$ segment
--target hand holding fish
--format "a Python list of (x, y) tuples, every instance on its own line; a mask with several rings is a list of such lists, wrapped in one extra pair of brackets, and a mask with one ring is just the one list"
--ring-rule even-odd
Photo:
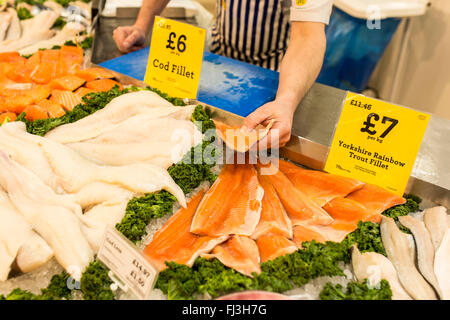
[(258, 143), (260, 149), (278, 148), (284, 146), (290, 139), (294, 112), (295, 108), (289, 108), (283, 101), (275, 100), (265, 104), (257, 109), (247, 117), (244, 122), (244, 126), (249, 130), (255, 129), (259, 125), (268, 126), (271, 121), (273, 121), (273, 125), (270, 130), (268, 135)]

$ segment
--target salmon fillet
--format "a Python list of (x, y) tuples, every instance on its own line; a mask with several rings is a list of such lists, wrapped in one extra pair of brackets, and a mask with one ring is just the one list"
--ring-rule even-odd
[(314, 170), (310, 170), (304, 169), (290, 162), (279, 159), (279, 168), (291, 181), (295, 187), (301, 191), (315, 202), (322, 207), (331, 200), (338, 197), (344, 197), (353, 192), (360, 189), (364, 186), (363, 182), (353, 179)]
[(77, 105), (81, 103), (82, 103), (82, 101), (80, 97), (74, 93), (70, 91), (54, 90), (53, 90), (51, 95), (50, 100), (51, 101), (60, 105), (62, 105), (65, 110), (70, 111)]
[(264, 195), (262, 201), (262, 207), (260, 220), (252, 236), (253, 239), (257, 239), (261, 236), (270, 234), (274, 234), (286, 237), (287, 238), (292, 238), (292, 224), (275, 190), (269, 180), (266, 176), (258, 175), (259, 182), (264, 190)]
[(95, 91), (108, 91), (112, 89), (113, 87), (117, 85), (121, 90), (123, 89), (122, 85), (118, 82), (111, 79), (99, 79), (101, 80), (96, 80), (90, 81), (85, 84), (86, 88), (91, 89)]
[(93, 92), (97, 92), (94, 90), (83, 87), (81, 87), (79, 88), (75, 91), (75, 94), (79, 96), (81, 98), (82, 98), (86, 95)]
[(356, 230), (359, 222), (364, 221), (379, 222), (381, 218), (381, 214), (375, 215), (362, 204), (352, 199), (339, 197), (332, 200), (323, 207), (332, 218), (334, 219), (332, 223), (326, 226), (310, 225), (305, 224), (303, 225), (294, 227), (294, 241), (299, 247), (303, 241), (308, 241), (315, 240), (319, 242), (331, 241), (336, 242), (341, 242), (350, 233)]
[(72, 91), (76, 90), (77, 89), (83, 85), (86, 81), (85, 80), (74, 75), (68, 75), (55, 79), (53, 79), (50, 83), (50, 87), (53, 89)]
[(239, 127), (233, 127), (225, 124), (219, 121), (214, 121), (216, 128), (216, 132), (219, 137), (229, 148), (239, 152), (246, 152), (256, 143), (267, 135), (270, 129), (271, 125), (264, 129), (259, 129), (248, 131), (243, 128)]
[(266, 235), (258, 238), (256, 241), (260, 254), (261, 262), (265, 262), (267, 261), (276, 259), (278, 257), (286, 255), (297, 251), (297, 247), (295, 243), (282, 236), (278, 235)]
[(261, 273), (260, 264), (260, 257), (258, 247), (254, 241), (248, 237), (236, 235), (226, 242), (214, 248), (213, 252), (210, 254), (204, 254), (201, 256), (208, 259), (212, 258), (216, 258), (221, 261), (224, 265), (233, 269), (245, 275), (252, 277), (253, 272), (259, 274)]
[(173, 215), (163, 227), (155, 233), (153, 239), (145, 249), (144, 254), (147, 260), (160, 271), (166, 268), (165, 261), (171, 261), (192, 266), (195, 260), (200, 254), (209, 252), (217, 245), (227, 240), (228, 236), (216, 237), (218, 238), (199, 236), (194, 234), (189, 231), (193, 216), (205, 192), (200, 190), (189, 202), (186, 209), (181, 209)]
[(251, 236), (253, 233), (260, 219), (261, 203), (264, 191), (258, 181), (256, 170), (253, 166), (248, 164), (240, 165), (226, 164), (223, 168), (219, 176), (201, 202), (192, 222), (191, 232), (201, 235), (214, 236), (226, 236), (231, 234), (235, 234)]
[(265, 165), (257, 164), (258, 171), (263, 175), (263, 169), (267, 170), (267, 174), (264, 175), (268, 179), (275, 189), (280, 199), (294, 226), (298, 224), (309, 223), (314, 224), (325, 225), (330, 224), (333, 220), (325, 210), (324, 210), (301, 191), (294, 187), (291, 181), (279, 170), (272, 164)]
[(109, 79), (114, 78), (114, 75), (110, 72), (103, 68), (96, 67), (87, 68), (87, 69), (76, 71), (75, 75), (87, 81), (91, 81), (99, 79)]
[(357, 191), (350, 194), (347, 198), (356, 201), (360, 203), (366, 207), (368, 211), (369, 216), (368, 220), (379, 223), (381, 220), (381, 213), (390, 208), (394, 206), (404, 204), (407, 200), (378, 186), (370, 184), (366, 184), (363, 188)]

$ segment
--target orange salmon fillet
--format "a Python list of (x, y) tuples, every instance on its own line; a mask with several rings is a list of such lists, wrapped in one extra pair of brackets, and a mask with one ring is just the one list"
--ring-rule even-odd
[(366, 184), (363, 188), (359, 190), (348, 195), (347, 198), (358, 202), (362, 204), (368, 210), (369, 220), (375, 222), (381, 222), (381, 213), (386, 210), (394, 206), (404, 204), (407, 200), (397, 195), (378, 186), (370, 184)]
[(74, 93), (70, 91), (54, 90), (53, 90), (51, 95), (50, 100), (51, 101), (60, 105), (62, 105), (65, 110), (70, 111), (77, 105), (81, 103), (82, 103), (82, 101), (80, 97)]
[(220, 139), (225, 142), (226, 146), (229, 148), (239, 152), (246, 152), (256, 143), (267, 135), (269, 130), (267, 129), (260, 129), (249, 131), (239, 127), (232, 127), (219, 121), (214, 121), (216, 128), (216, 132)]
[(261, 203), (263, 195), (263, 190), (258, 181), (257, 175), (256, 171), (252, 165), (239, 165), (225, 164), (220, 174), (201, 202), (192, 222), (191, 232), (201, 235), (212, 236), (227, 236), (231, 234), (247, 235), (248, 236), (252, 235), (260, 219)]
[(23, 112), (27, 113), (26, 114), (26, 119), (33, 121), (40, 119), (46, 119), (48, 118), (48, 114), (47, 111), (38, 105), (34, 105), (34, 104), (26, 107)]
[(297, 251), (297, 246), (291, 241), (285, 237), (278, 235), (266, 235), (259, 237), (256, 241), (259, 251), (262, 263), (267, 261), (276, 259), (278, 257), (286, 255)]
[(215, 238), (200, 236), (193, 234), (189, 231), (193, 216), (205, 192), (200, 190), (187, 204), (187, 208), (183, 208), (176, 212), (161, 229), (156, 232), (151, 243), (144, 249), (144, 254), (146, 258), (156, 269), (160, 271), (166, 268), (165, 262), (175, 262), (192, 266), (195, 260), (200, 254), (209, 252), (218, 244), (227, 240), (228, 236)]
[(123, 89), (122, 85), (116, 81), (115, 81), (111, 79), (99, 79), (101, 80), (96, 80), (90, 81), (86, 83), (85, 87), (96, 91), (108, 91), (112, 89), (115, 85), (118, 85), (120, 89)]
[(96, 67), (87, 68), (87, 69), (76, 71), (75, 75), (87, 81), (91, 81), (99, 79), (109, 79), (114, 78), (114, 75), (110, 72), (103, 68)]
[(47, 112), (49, 117), (52, 118), (58, 118), (66, 114), (66, 113), (63, 107), (59, 104), (53, 102), (47, 99), (43, 99), (36, 103), (38, 105)]
[(252, 277), (252, 273), (261, 274), (260, 263), (260, 257), (258, 247), (255, 242), (255, 241), (245, 236), (234, 235), (231, 239), (224, 243), (215, 247), (212, 253), (201, 255), (207, 259), (216, 258), (221, 261), (224, 265), (234, 269), (243, 274)]
[(353, 192), (360, 189), (364, 186), (363, 182), (353, 179), (314, 170), (310, 170), (304, 169), (290, 162), (280, 159), (279, 166), (280, 171), (286, 175), (296, 188), (301, 191), (319, 205), (323, 207), (326, 203), (337, 197), (344, 197)]
[(85, 82), (85, 80), (74, 75), (67, 75), (60, 78), (54, 79), (50, 82), (50, 87), (53, 89), (72, 91), (76, 90), (77, 89), (82, 86)]
[(92, 93), (97, 91), (83, 87), (81, 87), (79, 88), (75, 91), (75, 95), (76, 94), (81, 98), (85, 96), (87, 94)]
[(292, 183), (277, 167), (272, 164), (264, 165), (258, 164), (258, 171), (268, 179), (275, 189), (280, 199), (294, 226), (298, 224), (307, 223), (325, 225), (330, 224), (333, 220), (325, 210), (324, 210), (301, 191), (294, 187)]
[(252, 236), (253, 239), (257, 239), (263, 235), (274, 234), (283, 236), (287, 238), (292, 238), (292, 224), (275, 190), (267, 177), (258, 175), (259, 182), (264, 190), (264, 195), (262, 201), (262, 207), (260, 220)]
[(0, 53), (0, 62), (12, 63), (16, 62), (20, 62), (24, 63), (26, 60), (26, 58), (21, 57), (19, 53), (20, 52), (2, 52), (4, 53)]

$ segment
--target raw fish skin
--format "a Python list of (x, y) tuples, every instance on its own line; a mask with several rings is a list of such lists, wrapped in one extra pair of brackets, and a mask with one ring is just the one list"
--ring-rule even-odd
[(431, 238), (423, 222), (416, 219), (409, 215), (407, 216), (400, 216), (399, 219), (400, 223), (409, 229), (413, 234), (416, 245), (417, 250), (417, 254), (418, 266), (421, 273), (424, 277), (435, 289), (438, 294), (442, 297), (442, 294), (438, 282), (434, 273), (434, 253), (435, 253)]
[(448, 228), (443, 238), (440, 246), (436, 252), (435, 256), (434, 267), (434, 271), (441, 289), (442, 295), (442, 300), (450, 300), (450, 228)]
[(144, 250), (144, 254), (151, 264), (160, 271), (166, 268), (165, 262), (175, 262), (192, 266), (196, 258), (201, 254), (210, 252), (215, 246), (227, 240), (228, 236), (215, 237), (201, 236), (196, 235), (190, 232), (190, 226), (196, 210), (205, 192), (201, 189), (189, 202), (186, 208), (182, 208), (173, 215), (164, 226), (155, 233), (151, 242)]
[(74, 201), (80, 205), (84, 209), (107, 202), (112, 200), (117, 201), (124, 201), (129, 200), (135, 196), (133, 192), (116, 185), (100, 182), (94, 182), (85, 186), (79, 191), (73, 195), (74, 197)]
[(322, 207), (333, 199), (340, 197), (345, 197), (349, 194), (360, 189), (364, 186), (364, 183), (355, 179), (348, 178), (319, 171), (304, 169), (290, 162), (280, 159), (279, 164), (279, 170), (286, 175), (296, 188), (303, 192), (307, 196), (311, 198), (315, 202)]
[[(168, 107), (165, 117), (174, 111), (174, 108), (180, 111), (181, 107), (173, 107), (173, 105), (155, 93), (147, 90), (146, 90), (121, 95), (114, 99), (102, 109), (88, 116), (73, 123), (60, 126), (48, 132), (45, 136), (50, 139), (62, 143), (78, 142), (94, 138), (114, 128), (114, 126), (131, 117), (140, 114), (153, 111), (151, 109), (158, 107)], [(161, 110), (154, 118), (164, 116)]]
[(256, 171), (252, 165), (248, 164), (237, 165), (231, 164), (226, 164), (222, 169), (221, 173), (212, 186), (203, 198), (192, 221), (191, 232), (200, 235), (215, 237), (235, 234), (251, 236), (259, 222), (261, 209), (261, 201), (264, 194), (264, 190), (259, 183)]
[(439, 248), (444, 235), (448, 228), (448, 222), (447, 209), (444, 207), (440, 206), (438, 207), (430, 208), (425, 210), (424, 215), (424, 223), (430, 234), (433, 245), (435, 250)]
[(271, 234), (275, 234), (283, 236), (287, 238), (293, 238), (292, 228), (292, 224), (275, 190), (266, 176), (258, 175), (258, 180), (264, 190), (264, 195), (262, 201), (262, 205), (260, 221), (252, 235), (252, 239), (257, 239), (261, 236)]
[(30, 272), (47, 263), (54, 255), (53, 251), (44, 240), (38, 234), (33, 231), (32, 235), (20, 248), (17, 254), (16, 263), (18, 267), (22, 272), (26, 273)]
[(58, 178), (52, 170), (43, 152), (37, 144), (30, 140), (24, 139), (27, 134), (25, 123), (19, 121), (15, 122), (8, 122), (0, 127), (0, 149), (7, 153), (13, 159), (31, 171), (56, 192), (60, 193), (63, 191)]
[(278, 235), (266, 235), (259, 237), (256, 241), (260, 254), (260, 258), (262, 263), (267, 261), (276, 259), (278, 257), (286, 255), (297, 251), (297, 246), (293, 242), (286, 238), (282, 236)]
[(352, 250), (352, 263), (353, 271), (358, 281), (361, 282), (368, 278), (370, 285), (375, 286), (383, 279), (388, 281), (392, 292), (392, 300), (410, 300), (412, 299), (403, 288), (399, 280), (396, 269), (388, 258), (381, 254), (374, 252), (366, 252), (361, 254), (356, 245), (353, 245)]
[(392, 263), (397, 271), (400, 282), (407, 293), (415, 300), (436, 300), (437, 298), (433, 289), (423, 277), (416, 268), (414, 258), (411, 254), (409, 241), (406, 234), (399, 230), (394, 220), (391, 218), (383, 216), (380, 228), (381, 232), (382, 241), (389, 259)]
[(7, 192), (12, 202), (28, 223), (32, 225), (34, 230), (44, 239), (53, 250), (56, 258), (61, 265), (78, 281), (81, 273), (85, 268), (93, 259), (93, 252), (81, 231), (81, 223), (73, 212), (63, 206), (58, 206), (54, 200), (57, 195), (38, 178), (30, 179), (33, 174), (10, 159), (4, 152), (0, 152), (0, 184)]
[(350, 194), (347, 198), (356, 201), (360, 203), (365, 207), (366, 207), (370, 214), (375, 219), (368, 218), (369, 221), (377, 222), (381, 221), (381, 213), (388, 209), (397, 205), (405, 204), (406, 199), (397, 195), (378, 186), (370, 184), (366, 184), (363, 188)]
[(258, 247), (255, 241), (246, 236), (235, 235), (226, 242), (214, 248), (211, 254), (201, 255), (207, 259), (216, 258), (219, 260), (225, 265), (247, 276), (252, 277), (252, 273), (261, 274), (260, 261), (260, 257)]
[(294, 187), (291, 181), (279, 170), (273, 164), (265, 165), (257, 164), (258, 171), (263, 174), (262, 168), (273, 174), (265, 175), (276, 190), (279, 197), (294, 226), (300, 224), (308, 223), (312, 224), (327, 225), (333, 222), (333, 220), (325, 210), (324, 210), (301, 191)]
[(95, 206), (84, 214), (82, 221), (83, 223), (82, 230), (95, 254), (97, 253), (102, 243), (107, 226), (114, 226), (123, 219), (128, 202), (128, 200), (122, 201), (116, 199), (115, 201), (106, 202)]
[(148, 164), (134, 164), (123, 166), (104, 166), (98, 165), (86, 159), (68, 147), (50, 140), (43, 138), (42, 142), (42, 147), (47, 158), (55, 173), (60, 177), (63, 187), (67, 192), (74, 193), (79, 191), (88, 184), (95, 182), (103, 182), (118, 185), (126, 189), (136, 193), (151, 193), (163, 189), (173, 194), (177, 199), (181, 206), (186, 207), (186, 202), (184, 194), (180, 187), (175, 183), (166, 170), (160, 167)]

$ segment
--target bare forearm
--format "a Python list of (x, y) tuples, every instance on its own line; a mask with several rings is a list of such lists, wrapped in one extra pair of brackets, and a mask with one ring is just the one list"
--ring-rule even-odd
[(144, 0), (143, 4), (141, 8), (137, 19), (134, 25), (141, 29), (147, 34), (149, 33), (153, 26), (155, 16), (160, 15), (170, 0)]
[(322, 66), (326, 45), (326, 41), (323, 24), (308, 22), (294, 22), (291, 34), (291, 40), (280, 69), (280, 77), (276, 100), (282, 103), (286, 108), (290, 108), (294, 112), (299, 103), (315, 81), (319, 73)]

